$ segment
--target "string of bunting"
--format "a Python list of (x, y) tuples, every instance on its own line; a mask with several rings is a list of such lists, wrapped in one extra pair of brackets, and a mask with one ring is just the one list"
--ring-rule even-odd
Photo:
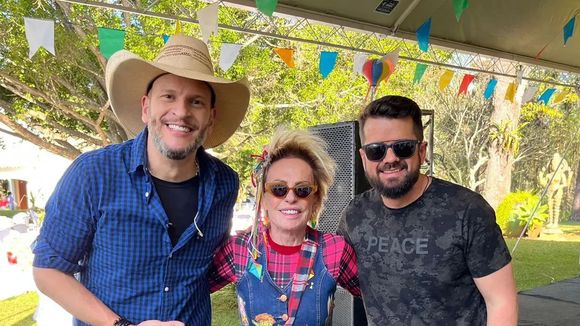
[[(369, 86), (366, 99), (373, 99), (377, 88), (383, 80), (387, 82), (395, 71), (399, 57), (399, 48), (379, 58), (369, 58), (365, 53), (355, 53), (353, 63), (353, 71), (357, 74), (361, 74), (367, 79)], [(42, 47), (52, 54), (56, 55), (54, 43), (54, 20), (24, 17), (26, 39), (29, 45), (29, 59)], [(126, 32), (123, 30), (100, 27), (98, 29), (99, 48), (104, 57), (108, 59), (112, 54), (119, 50), (124, 49)], [(211, 35), (218, 34), (218, 14), (219, 2), (214, 2), (199, 10), (197, 14), (203, 40), (208, 43)], [(226, 72), (235, 62), (243, 48), (241, 44), (222, 43), (220, 50), (219, 67)], [(335, 68), (338, 60), (338, 52), (332, 51), (321, 51), (319, 59), (319, 71), (323, 79), (328, 77)], [(428, 52), (430, 47), (430, 35), (433, 18), (429, 17), (416, 31), (417, 45), (422, 52)], [(554, 88), (546, 88), (536, 100), (547, 105), (555, 94), (554, 104), (561, 102), (570, 94), (570, 89), (558, 91)], [(290, 68), (295, 68), (294, 50), (290, 48), (274, 48), (273, 52)], [(278, 0), (256, 0), (256, 6), (259, 11), (268, 17), (272, 17), (278, 4)], [(580, 10), (575, 12), (563, 27), (563, 43), (564, 47), (574, 33), (576, 16), (580, 15)], [(517, 88), (520, 84), (523, 77), (523, 70), (519, 70), (515, 81), (509, 84), (504, 99), (514, 102)], [(450, 84), (455, 75), (455, 71), (446, 68), (439, 78), (438, 87), (442, 93)], [(468, 92), (477, 76), (470, 74), (464, 74), (457, 93), (458, 97)], [(465, 10), (469, 8), (469, 0), (452, 0), (455, 17), (459, 22)], [(420, 83), (429, 65), (418, 62), (415, 67), (413, 84)], [(485, 99), (492, 99), (498, 80), (493, 76), (487, 82), (484, 93)], [(531, 85), (524, 90), (522, 98), (522, 104), (531, 101), (540, 87)], [(181, 22), (176, 20), (175, 34), (181, 33)], [(162, 37), (165, 43), (170, 36), (163, 34)], [(538, 58), (547, 45), (538, 52)]]

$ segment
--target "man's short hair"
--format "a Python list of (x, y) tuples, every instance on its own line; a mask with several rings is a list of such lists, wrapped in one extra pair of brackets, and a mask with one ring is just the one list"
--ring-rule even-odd
[(377, 118), (400, 119), (411, 117), (413, 121), (413, 128), (418, 140), (423, 141), (424, 136), (423, 132), (422, 113), (420, 108), (417, 103), (407, 97), (392, 95), (388, 95), (370, 102), (360, 115), (358, 120), (359, 124), (359, 131), (361, 139), (364, 139), (364, 126), (368, 118)]

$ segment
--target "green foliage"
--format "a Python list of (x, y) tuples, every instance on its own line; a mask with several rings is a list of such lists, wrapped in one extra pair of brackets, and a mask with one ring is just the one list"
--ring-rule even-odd
[(547, 205), (540, 205), (536, 211), (534, 212), (539, 201), (539, 197), (530, 192), (524, 191), (519, 191), (508, 194), (500, 203), (496, 211), (496, 222), (500, 227), (503, 234), (510, 236), (519, 236), (524, 227), (533, 213), (534, 214), (527, 231), (531, 231), (541, 227), (548, 216), (547, 209), (548, 209)]

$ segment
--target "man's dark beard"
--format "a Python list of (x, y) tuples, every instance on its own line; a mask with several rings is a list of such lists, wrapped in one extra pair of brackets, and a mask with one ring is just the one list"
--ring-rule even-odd
[(401, 184), (393, 187), (386, 186), (380, 179), (378, 175), (378, 166), (374, 175), (370, 175), (368, 171), (366, 171), (366, 175), (369, 182), (372, 187), (382, 194), (381, 195), (387, 198), (393, 199), (397, 199), (402, 197), (410, 191), (414, 185), (418, 180), (420, 172), (419, 168), (414, 171), (410, 171), (405, 177)]

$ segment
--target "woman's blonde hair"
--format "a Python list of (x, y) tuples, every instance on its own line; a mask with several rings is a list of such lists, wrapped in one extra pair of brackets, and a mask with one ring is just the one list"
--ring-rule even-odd
[(303, 160), (309, 164), (313, 171), (314, 182), (317, 186), (318, 190), (315, 194), (317, 200), (314, 203), (312, 215), (309, 220), (313, 226), (317, 224), (324, 203), (327, 198), (329, 189), (333, 182), (336, 167), (336, 163), (330, 156), (327, 151), (327, 143), (320, 137), (305, 130), (292, 130), (284, 128), (278, 128), (274, 134), (267, 149), (268, 154), (263, 166), (259, 182), (262, 183), (262, 187), (258, 187), (257, 191), (264, 191), (263, 186), (270, 166), (277, 161), (286, 158), (298, 158)]

